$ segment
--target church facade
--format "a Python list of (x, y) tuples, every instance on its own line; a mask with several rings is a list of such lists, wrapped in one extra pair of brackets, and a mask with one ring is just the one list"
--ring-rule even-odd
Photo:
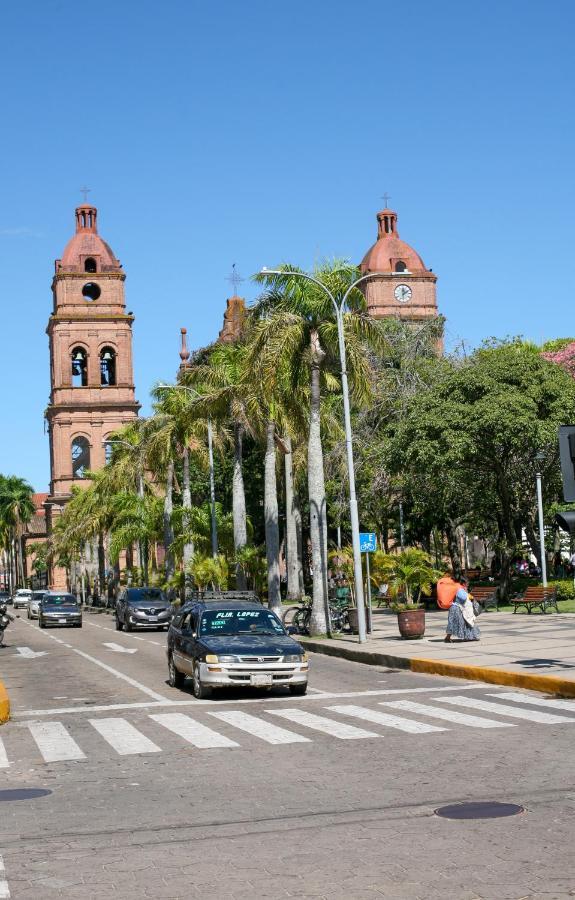
[[(137, 417), (140, 405), (135, 398), (132, 356), (132, 336), (133, 314), (126, 311), (124, 287), (125, 273), (110, 247), (98, 233), (96, 207), (84, 203), (75, 210), (76, 228), (61, 257), (55, 261), (55, 273), (52, 283), (53, 305), (47, 328), (49, 340), (51, 392), (46, 415), (50, 447), (50, 492), (45, 502), (48, 534), (52, 528), (55, 519), (70, 498), (73, 485), (82, 485), (86, 470), (103, 468), (107, 455), (106, 439), (115, 431)], [(62, 574), (55, 571), (52, 578), (53, 587), (63, 587)]]

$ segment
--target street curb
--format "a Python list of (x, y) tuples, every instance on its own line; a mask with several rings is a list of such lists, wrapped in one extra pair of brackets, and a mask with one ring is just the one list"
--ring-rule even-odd
[(0, 680), (0, 725), (6, 722), (10, 719), (10, 703), (9, 699), (8, 694), (3, 683)]
[(433, 674), (469, 680), (475, 680), (547, 693), (569, 698), (575, 696), (575, 681), (554, 676), (530, 674), (495, 668), (453, 663), (423, 658), (410, 658), (357, 649), (346, 646), (336, 646), (304, 638), (298, 637), (308, 650), (361, 663), (399, 669), (404, 669), (420, 673)]

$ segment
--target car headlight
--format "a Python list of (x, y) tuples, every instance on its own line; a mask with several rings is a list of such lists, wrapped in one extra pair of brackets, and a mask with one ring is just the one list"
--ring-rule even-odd
[(307, 653), (305, 652), (301, 654), (288, 655), (284, 656), (284, 662), (289, 663), (302, 663), (307, 661), (308, 657)]
[(207, 654), (204, 660), (208, 663), (234, 663), (238, 661), (237, 657), (233, 655), (223, 655)]

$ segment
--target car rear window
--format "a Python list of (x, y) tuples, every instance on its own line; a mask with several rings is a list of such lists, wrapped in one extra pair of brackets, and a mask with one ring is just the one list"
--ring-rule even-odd
[(211, 635), (222, 634), (226, 635), (245, 634), (275, 635), (284, 633), (283, 627), (277, 618), (271, 611), (261, 610), (249, 610), (242, 609), (236, 610), (205, 611), (202, 617), (200, 627), (200, 635)]

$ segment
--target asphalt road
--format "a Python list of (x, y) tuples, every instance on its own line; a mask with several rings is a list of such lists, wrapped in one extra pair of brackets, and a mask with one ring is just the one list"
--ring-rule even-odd
[[(108, 615), (85, 615), (83, 629), (44, 630), (22, 618), (9, 628), (0, 656), (0, 675), (10, 692), (14, 719), (0, 729), (0, 898), (47, 900), (54, 898), (216, 898), (220, 900), (293, 897), (345, 898), (441, 898), (447, 900), (575, 897), (574, 824), (575, 701), (547, 701), (538, 695), (430, 676), (386, 670), (314, 655), (308, 697), (296, 698), (286, 693), (224, 694), (203, 702), (166, 684), (165, 633), (117, 633)], [(520, 803), (526, 811), (510, 818), (455, 821), (435, 816), (437, 807), (472, 801)], [(41, 788), (51, 792), (35, 799), (3, 801), (1, 790)]]

